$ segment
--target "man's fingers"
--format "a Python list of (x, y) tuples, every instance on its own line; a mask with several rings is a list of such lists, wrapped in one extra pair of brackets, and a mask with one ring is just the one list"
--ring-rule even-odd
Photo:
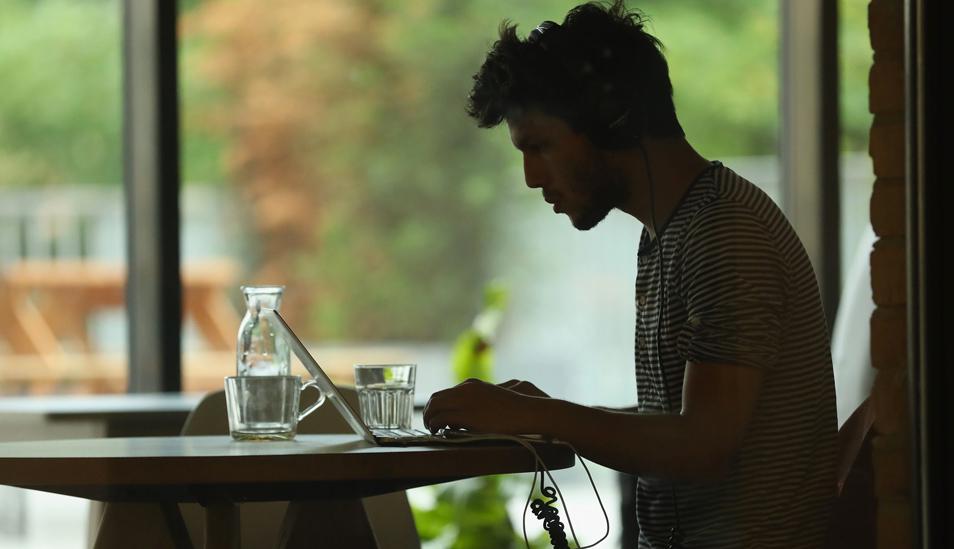
[(442, 428), (461, 429), (472, 429), (472, 425), (457, 412), (448, 411), (438, 413), (431, 417), (425, 424), (428, 430), (432, 432), (436, 432)]
[(438, 400), (433, 395), (426, 405), (423, 414), (424, 424), (429, 427), (433, 421), (433, 420), (441, 411), (442, 405), (439, 398)]
[(432, 432), (444, 427), (461, 428), (471, 428), (467, 420), (475, 411), (475, 406), (483, 402), (482, 395), (489, 384), (479, 379), (471, 378), (451, 388), (438, 391), (432, 394), (424, 410), (424, 424)]
[(453, 388), (435, 392), (431, 397), (425, 406), (423, 414), (424, 423), (429, 429), (433, 431), (446, 425), (438, 425), (441, 416), (456, 409), (454, 404), (458, 399), (454, 396), (455, 391)]

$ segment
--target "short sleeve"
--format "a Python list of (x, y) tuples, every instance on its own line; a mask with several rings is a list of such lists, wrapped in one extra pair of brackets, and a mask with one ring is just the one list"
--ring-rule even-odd
[(743, 204), (719, 203), (704, 207), (690, 222), (675, 262), (677, 291), (686, 308), (687, 320), (679, 330), (678, 350), (687, 361), (728, 363), (759, 368), (771, 369), (776, 363), (782, 335), (782, 319), (785, 296), (784, 270), (780, 253), (770, 233), (754, 212)]

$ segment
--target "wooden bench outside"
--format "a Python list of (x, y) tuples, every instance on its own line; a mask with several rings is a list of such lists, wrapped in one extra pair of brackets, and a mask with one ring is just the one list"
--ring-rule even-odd
[[(65, 388), (71, 392), (113, 392), (125, 390), (126, 357), (111, 355), (96, 348), (89, 331), (90, 319), (98, 313), (123, 308), (125, 301), (126, 272), (123, 263), (79, 260), (26, 260), (12, 264), (0, 273), (0, 345), (6, 344), (6, 349), (0, 348), (0, 392), (48, 393)], [(203, 339), (206, 350), (187, 360), (186, 372), (195, 372), (199, 379), (216, 377), (220, 387), (222, 374), (233, 370), (236, 330), (241, 317), (229, 300), (229, 294), (236, 291), (237, 267), (231, 261), (212, 261), (187, 265), (183, 267), (184, 315), (193, 321)]]

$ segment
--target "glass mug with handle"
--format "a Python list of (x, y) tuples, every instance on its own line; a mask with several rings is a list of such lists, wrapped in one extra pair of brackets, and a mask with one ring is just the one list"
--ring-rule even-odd
[[(296, 434), (298, 422), (321, 406), (325, 400), (325, 396), (319, 389), (314, 380), (303, 382), (299, 376), (230, 376), (225, 379), (226, 398), (231, 438), (238, 440), (293, 440)], [(308, 387), (316, 389), (319, 396), (316, 401), (303, 410), (299, 411), (301, 393)]]

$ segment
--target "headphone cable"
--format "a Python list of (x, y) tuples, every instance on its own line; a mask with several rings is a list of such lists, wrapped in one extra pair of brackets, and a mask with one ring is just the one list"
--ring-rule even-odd
[(526, 529), (526, 515), (533, 498), (533, 490), (536, 485), (538, 474), (541, 479), (541, 492), (547, 493), (551, 490), (544, 492), (543, 479), (548, 478), (558, 497), (553, 500), (563, 500), (563, 507), (572, 538), (578, 549), (589, 549), (603, 542), (610, 534), (610, 524), (608, 515), (592, 476), (582, 456), (575, 447), (566, 442), (557, 440), (547, 441), (553, 444), (559, 444), (567, 447), (572, 451), (583, 467), (601, 510), (604, 519), (605, 533), (596, 541), (584, 546), (580, 544), (577, 538), (567, 504), (559, 487), (546, 464), (533, 446), (533, 442), (540, 442), (540, 440), (526, 438), (521, 436), (491, 433), (456, 433), (453, 439), (444, 439), (449, 443), (465, 443), (476, 440), (499, 441), (509, 441), (517, 443), (533, 455), (535, 469), (527, 501), (522, 514), (522, 530), (525, 543), (528, 549), (530, 545)]
[[(662, 314), (665, 296), (664, 258), (660, 232), (659, 234), (655, 213), (656, 202), (654, 189), (655, 185), (648, 154), (641, 140), (637, 144), (642, 154), (649, 186), (650, 204), (650, 219), (655, 247), (659, 258), (659, 295), (657, 320), (655, 334), (656, 353), (663, 384), (663, 391), (668, 412), (672, 415), (673, 409), (669, 391), (668, 381), (662, 358), (661, 341), (661, 328)], [(674, 514), (674, 524), (670, 531), (670, 536), (668, 540), (668, 549), (680, 549), (682, 536), (681, 532), (679, 507), (674, 482), (670, 479), (669, 485)]]

